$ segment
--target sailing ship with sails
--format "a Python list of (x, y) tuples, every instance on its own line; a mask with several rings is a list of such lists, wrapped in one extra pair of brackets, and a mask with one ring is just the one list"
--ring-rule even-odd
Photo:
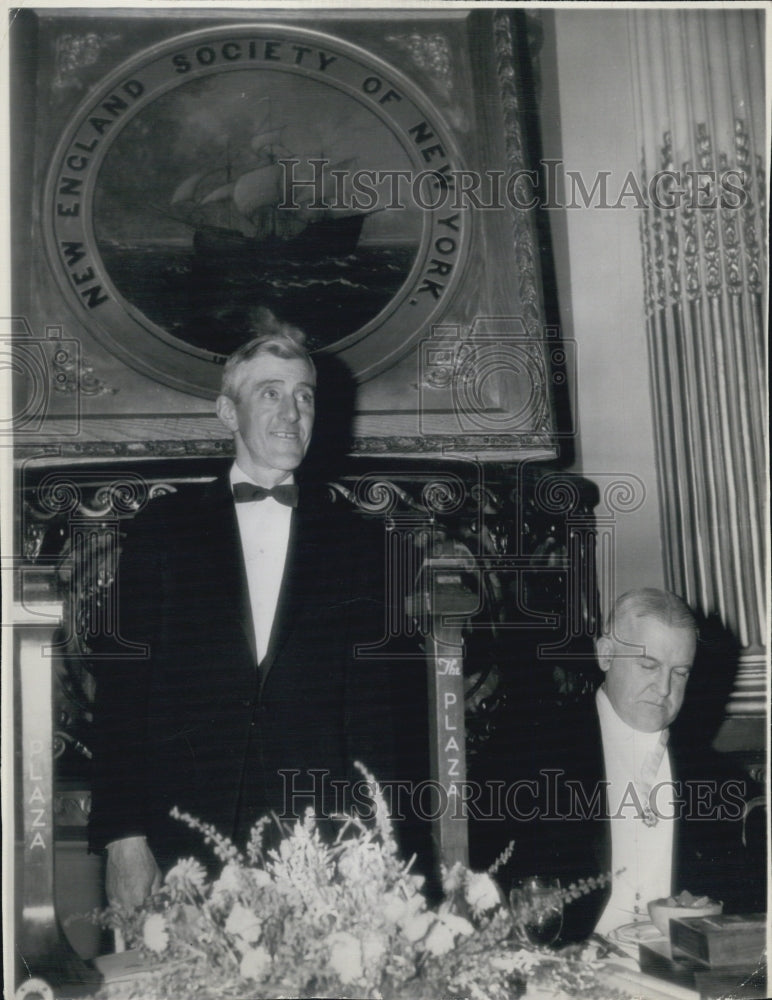
[[(251, 141), (247, 155), (232, 163), (229, 149), (225, 165), (196, 172), (183, 180), (172, 193), (171, 205), (176, 213), (184, 212), (184, 221), (194, 228), (193, 244), (196, 258), (221, 265), (252, 268), (257, 265), (274, 264), (279, 260), (300, 263), (347, 256), (356, 250), (368, 212), (329, 207), (333, 200), (333, 179), (328, 170), (323, 175), (321, 186), (322, 198), (315, 202), (317, 193), (309, 185), (293, 192), (287, 190), (288, 171), (281, 160), (299, 159), (281, 143), (282, 127), (259, 132)], [(330, 170), (347, 168), (355, 160), (351, 158), (330, 164)], [(292, 203), (299, 207), (285, 208), (281, 206)]]

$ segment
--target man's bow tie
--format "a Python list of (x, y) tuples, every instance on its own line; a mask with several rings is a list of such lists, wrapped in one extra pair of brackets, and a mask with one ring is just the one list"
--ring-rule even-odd
[(281, 484), (269, 489), (246, 482), (238, 482), (233, 485), (233, 495), (236, 503), (264, 500), (267, 497), (272, 497), (281, 504), (292, 507), (298, 507), (298, 486), (294, 484)]

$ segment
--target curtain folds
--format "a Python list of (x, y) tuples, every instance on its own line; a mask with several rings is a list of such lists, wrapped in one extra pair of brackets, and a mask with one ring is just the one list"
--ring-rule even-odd
[(766, 124), (764, 74), (764, 11), (763, 10), (638, 10), (629, 12), (630, 58), (637, 93), (636, 128), (641, 153), (640, 176), (646, 195), (640, 230), (667, 584), (706, 614), (716, 613), (742, 646), (741, 667), (728, 714), (764, 714), (765, 706), (764, 672), (766, 625), (766, 468), (767, 446), (766, 379)]

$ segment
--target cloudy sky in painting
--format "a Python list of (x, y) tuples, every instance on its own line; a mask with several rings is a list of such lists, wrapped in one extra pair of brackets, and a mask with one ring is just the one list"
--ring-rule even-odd
[[(100, 169), (96, 187), (94, 216), (98, 238), (117, 242), (150, 239), (183, 241), (191, 237), (191, 219), (184, 206), (171, 204), (175, 190), (189, 176), (204, 173), (197, 195), (223, 182), (226, 164), (230, 164), (232, 178), (257, 166), (258, 137), (278, 128), (279, 153), (300, 158), (322, 157), (351, 170), (409, 170), (410, 159), (390, 129), (363, 104), (331, 86), (281, 71), (233, 71), (183, 84), (144, 107), (115, 139)], [(420, 211), (379, 212), (368, 218), (364, 238), (388, 240), (401, 232), (409, 243), (418, 238), (421, 226)]]

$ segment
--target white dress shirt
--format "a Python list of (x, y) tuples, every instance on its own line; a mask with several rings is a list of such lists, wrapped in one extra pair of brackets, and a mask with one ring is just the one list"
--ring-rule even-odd
[[(619, 717), (604, 691), (601, 687), (596, 694), (596, 701), (601, 730), (607, 783), (607, 804), (611, 827), (612, 888), (610, 897), (596, 928), (602, 935), (624, 924), (648, 919), (647, 902), (671, 894), (673, 837), (675, 824), (672, 784), (658, 787), (654, 801), (659, 818), (655, 825), (646, 825), (637, 807), (648, 799), (649, 784), (659, 786), (672, 780), (668, 751), (660, 746), (661, 732), (646, 733), (635, 730)], [(641, 773), (648, 753), (662, 754), (659, 765), (651, 782)]]
[[(293, 508), (277, 502), (272, 496), (259, 500), (235, 503), (238, 524), (245, 564), (256, 644), (258, 664), (262, 661), (267, 651), (274, 622), (285, 566)], [(238, 482), (257, 483), (234, 463), (230, 473), (231, 486)], [(286, 482), (294, 482), (291, 476)]]

